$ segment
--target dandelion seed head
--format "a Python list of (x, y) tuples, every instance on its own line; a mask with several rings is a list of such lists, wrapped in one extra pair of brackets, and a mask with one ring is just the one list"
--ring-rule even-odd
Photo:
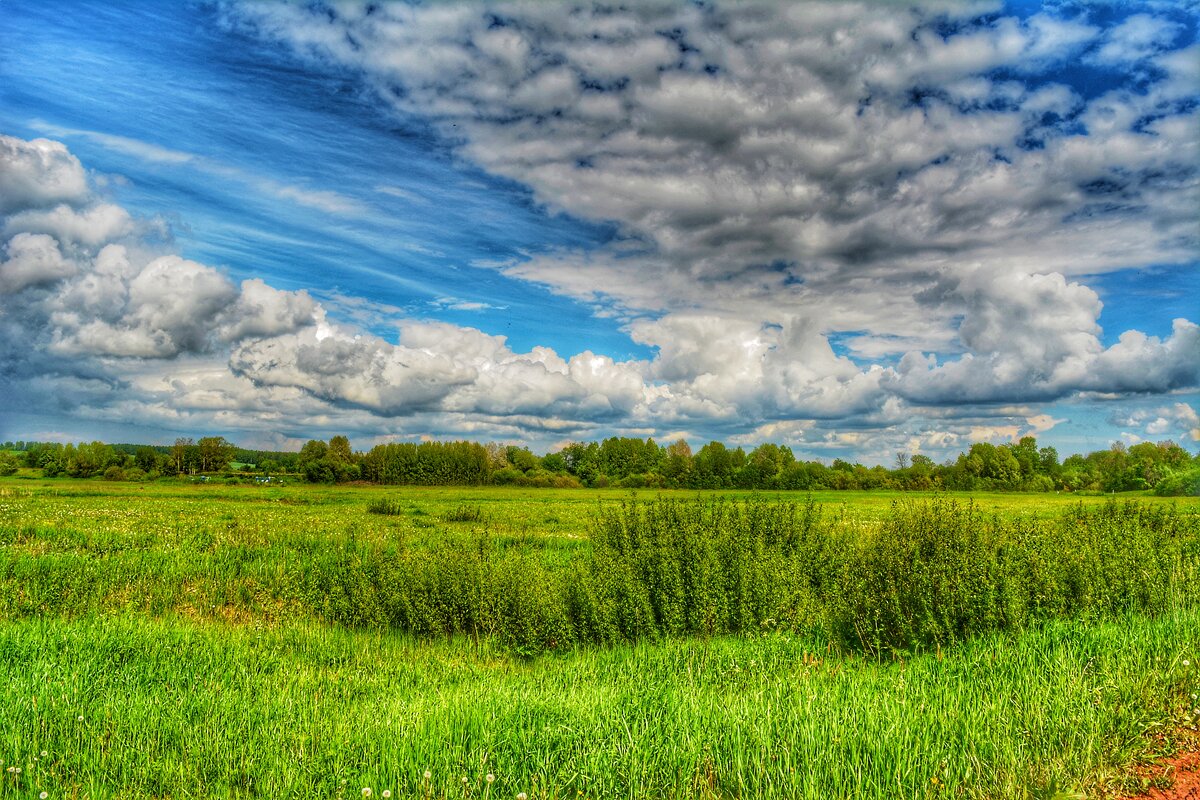
[(391, 798), (392, 794), (390, 790), (386, 789), (382, 791), (381, 795), (384, 800)]
[(467, 785), (469, 782), (468, 778), (464, 775), (461, 779), (461, 780), (464, 785)]
[(492, 784), (495, 780), (495, 775), (491, 773), (487, 773), (486, 778), (487, 783)]
[(48, 792), (44, 791), (42, 791), (39, 795), (39, 800), (47, 800), (48, 796)]
[(79, 715), (77, 718), (78, 723), (79, 722), (83, 722), (84, 721), (84, 717), (83, 715)]
[(364, 798), (368, 798), (372, 796), (372, 789), (369, 787), (362, 787), (361, 793)]
[(44, 750), (43, 749), (40, 753), (40, 757), (45, 758), (48, 756), (48, 751)]
[(525, 792), (521, 792), (516, 795), (516, 800), (528, 800), (528, 796)]
[(423, 776), (425, 780), (430, 780), (431, 778), (431, 771), (428, 770), (424, 771)]
[(1182, 660), (1182, 664), (1185, 668), (1186, 667), (1190, 666), (1190, 662), (1187, 658)]

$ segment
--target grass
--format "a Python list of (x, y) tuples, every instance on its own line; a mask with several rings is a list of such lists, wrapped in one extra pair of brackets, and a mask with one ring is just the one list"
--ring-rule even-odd
[(0, 628), (0, 758), (27, 767), (0, 795), (49, 791), (52, 796), (267, 797), (359, 796), (361, 787), (388, 788), (398, 797), (489, 797), (485, 774), (497, 775), (490, 796), (573, 797), (1018, 798), (1058, 785), (1100, 796), (1130, 785), (1123, 776), (1130, 760), (1147, 752), (1149, 734), (1189, 721), (1185, 708), (1200, 682), (1194, 665), (1200, 615), (1178, 612), (1152, 620), (1134, 618), (1091, 626), (1053, 623), (1014, 637), (984, 636), (950, 652), (894, 662), (834, 655), (824, 641), (777, 634), (636, 644), (529, 661), (462, 639), (429, 643), (388, 632), (358, 632), (310, 623), (271, 630), (124, 617), (21, 621)]
[[(1136, 786), (1130, 768), (1180, 725), (1193, 725), (1191, 694), (1200, 693), (1200, 609), (1192, 601), (1199, 544), (1192, 526), (1199, 504), (1146, 500), (1132, 511), (1099, 499), (987, 494), (953, 510), (889, 493), (814, 495), (823, 531), (841, 550), (813, 551), (813, 538), (778, 547), (779, 519), (703, 528), (702, 514), (775, 506), (692, 503), (695, 492), (662, 493), (665, 502), (631, 505), (625, 491), (141, 485), (0, 478), (0, 797), (358, 797), (365, 786), (401, 797), (692, 797), (1041, 798), (1063, 789), (1103, 798)], [(606, 647), (563, 643), (548, 653), (481, 623), (405, 634), (401, 588), (422, 575), (445, 582), (446, 612), (477, 619), (484, 588), (512, 601), (497, 612), (498, 625), (535, 620), (587, 566), (623, 571), (623, 590), (644, 591), (653, 631), (642, 637), (613, 636)], [(783, 621), (768, 612), (772, 592), (737, 594), (736, 586), (779, 585), (797, 563), (810, 616)], [(735, 608), (729, 596), (761, 603), (737, 619), (736, 636), (687, 622), (689, 609)], [(904, 634), (892, 640), (834, 624), (840, 614)], [(711, 565), (713, 580), (673, 585), (666, 577), (693, 575), (685, 565)]]

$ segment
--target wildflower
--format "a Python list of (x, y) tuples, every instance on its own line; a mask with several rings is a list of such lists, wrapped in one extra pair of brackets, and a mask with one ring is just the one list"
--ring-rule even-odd
[(495, 779), (495, 775), (491, 773), (488, 773), (485, 778), (488, 784), (494, 783)]
[(372, 793), (372, 789), (369, 787), (364, 787), (361, 791), (362, 796), (365, 798), (371, 797)]

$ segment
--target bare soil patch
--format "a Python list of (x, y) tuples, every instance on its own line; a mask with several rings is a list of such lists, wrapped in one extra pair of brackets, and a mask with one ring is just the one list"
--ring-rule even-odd
[(1143, 794), (1128, 796), (1128, 800), (1200, 800), (1200, 733), (1190, 730), (1185, 730), (1179, 744), (1180, 750), (1174, 755), (1139, 769), (1139, 777), (1145, 781), (1148, 788)]

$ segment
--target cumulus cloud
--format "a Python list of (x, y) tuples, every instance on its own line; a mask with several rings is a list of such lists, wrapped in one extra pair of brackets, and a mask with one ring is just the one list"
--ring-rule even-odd
[[(223, 7), (229, 21), (294, 46), (304, 57), (356, 70), (396, 112), (432, 119), (461, 157), (524, 186), (546, 210), (611, 224), (613, 239), (601, 247), (540, 253), (488, 266), (581, 300), (620, 320), (633, 341), (653, 349), (653, 358), (623, 362), (590, 350), (568, 357), (543, 346), (517, 353), (501, 335), (403, 316), (403, 310), (279, 290), (259, 279), (236, 284), (219, 270), (148, 246), (138, 219), (91, 193), (80, 162), (57, 142), (0, 138), (1, 291), (8, 300), (0, 325), (32, 331), (36, 348), (66, 373), (131, 381), (142, 408), (252, 409), (264, 421), (283, 404), (305, 419), (410, 420), (458, 431), (690, 430), (778, 432), (829, 449), (941, 448), (1050, 428), (1058, 421), (1027, 404), (1091, 394), (1160, 394), (1200, 386), (1200, 327), (1181, 318), (1163, 339), (1128, 330), (1104, 347), (1100, 298), (1085, 280), (1110, 269), (1193, 262), (1200, 246), (1195, 220), (1200, 184), (1195, 48), (1177, 48), (1178, 26), (1147, 13), (1110, 26), (1046, 11), (1025, 19), (995, 13), (991, 4), (636, 4), (631, 8), (517, 2), (494, 4), (234, 4)], [(1095, 64), (1136, 64), (1141, 78), (1088, 98), (1045, 75), (1081, 57)], [(274, 194), (336, 213), (353, 211), (339, 194), (273, 186)], [(172, 384), (143, 365), (186, 362), (204, 377)], [(433, 309), (484, 310), (485, 301), (438, 298)], [(364, 326), (382, 319), (399, 331), (394, 342), (367, 333)], [(24, 356), (9, 346), (0, 355), (10, 374)], [(1170, 428), (1175, 417), (1161, 413), (1141, 425)]]
[(79, 202), (88, 195), (87, 177), (79, 161), (62, 143), (41, 139), (26, 141), (0, 134), (0, 214), (6, 214), (18, 209), (41, 208), (61, 202)]
[(435, 406), (453, 387), (471, 381), (473, 374), (452, 360), (417, 349), (397, 347), (375, 337), (347, 335), (320, 323), (292, 334), (244, 343), (234, 351), (230, 364), (235, 373), (249, 378), (258, 385), (287, 386), (303, 389), (318, 397), (335, 402), (343, 402), (385, 415), (401, 415)]
[[(45, 199), (33, 198), (0, 219), (6, 240), (0, 265), (0, 292), (11, 300), (0, 309), (4, 348), (0, 348), (0, 378), (31, 402), (48, 402), (59, 386), (77, 414), (85, 404), (93, 415), (105, 409), (147, 422), (198, 413), (229, 423), (238, 413), (270, 425), (283, 402), (311, 419), (358, 410), (377, 420), (439, 413), (463, 426), (472, 415), (502, 428), (574, 429), (601, 420), (625, 420), (665, 391), (646, 383), (638, 367), (587, 351), (565, 360), (547, 347), (516, 354), (501, 337), (450, 324), (402, 319), (396, 344), (330, 320), (327, 309), (306, 291), (282, 291), (257, 278), (236, 285), (220, 270), (175, 254), (155, 252), (139, 234), (145, 229), (123, 209), (101, 200), (85, 188), (72, 202), (44, 210)], [(27, 158), (26, 171), (35, 184), (39, 166), (52, 176), (61, 163), (78, 164), (60, 145), (10, 140), (7, 145), (15, 153), (52, 153), (55, 159)], [(363, 304), (338, 296), (333, 301), (337, 310), (364, 311)], [(368, 316), (393, 315), (401, 309), (371, 306)], [(462, 309), (463, 302), (448, 298), (442, 305)]]
[(11, 238), (4, 247), (6, 259), (0, 266), (0, 293), (16, 294), (30, 287), (57, 281), (75, 274), (75, 266), (63, 258), (57, 242), (52, 236), (22, 232)]
[(404, 321), (397, 344), (322, 321), (295, 333), (248, 342), (235, 349), (230, 363), (235, 373), (262, 385), (298, 387), (326, 400), (356, 406), (384, 416), (407, 416), (436, 409), (447, 413), (491, 417), (554, 417), (575, 424), (627, 417), (654, 392), (635, 368), (586, 351), (565, 361), (551, 349), (539, 347), (528, 353), (513, 353), (503, 337), (445, 323)]
[(246, 281), (239, 290), (220, 270), (173, 254), (155, 252), (144, 234), (158, 229), (154, 221), (137, 221), (123, 208), (100, 198), (90, 189), (79, 161), (57, 142), (0, 137), (0, 155), (6, 164), (0, 175), (12, 193), (3, 195), (6, 205), (0, 219), (3, 259), (0, 263), (0, 292), (7, 296), (0, 318), (7, 333), (19, 330), (24, 347), (17, 347), (13, 336), (0, 351), (0, 365), (5, 376), (37, 372), (37, 364), (77, 375), (108, 372), (117, 380), (122, 370), (101, 366), (96, 358), (171, 359), (186, 353), (211, 353), (220, 342), (290, 332), (312, 321), (315, 305), (307, 293), (277, 291), (260, 280)]
[(1177, 402), (1170, 405), (1136, 409), (1128, 413), (1118, 413), (1111, 416), (1108, 422), (1119, 427), (1140, 429), (1150, 437), (1177, 436), (1181, 442), (1193, 441), (1200, 442), (1200, 415), (1194, 407), (1185, 402)]
[(242, 282), (237, 301), (230, 309), (222, 314), (222, 326), (219, 332), (220, 338), (227, 341), (235, 341), (253, 337), (266, 337), (282, 335), (315, 322), (319, 306), (306, 291), (290, 292), (278, 290), (259, 279), (250, 279)]
[[(907, 9), (856, 4), (693, 6), (650, 4), (618, 10), (588, 5), (512, 3), (423, 7), (345, 5), (321, 14), (301, 6), (241, 6), (241, 18), (308, 53), (361, 69), (391, 103), (442, 122), (472, 161), (531, 187), (540, 202), (587, 218), (613, 221), (645, 249), (627, 264), (624, 252), (544, 256), (508, 269), (576, 296), (604, 295), (636, 310), (703, 303), (711, 282), (756, 285), (755, 300), (796, 306), (830, 286), (882, 272), (909, 292), (919, 291), (931, 268), (952, 269), (959, 264), (1011, 266), (1036, 256), (1046, 272), (1083, 273), (1140, 263), (1177, 261), (1194, 255), (1195, 231), (1177, 212), (1196, 205), (1195, 181), (1186, 179), (1162, 191), (1162, 175), (1195, 176), (1196, 128), (1137, 129), (1147, 114), (1182, 121), (1195, 117), (1187, 102), (1169, 103), (1158, 83), (1144, 97), (1125, 92), (1088, 103), (1060, 83), (1033, 88), (992, 75), (999, 68), (1025, 73), (1064, 63), (1098, 40), (1100, 29), (1079, 19), (978, 17), (979, 6), (940, 4)], [(1109, 33), (1109, 38), (1145, 40), (1133, 18)], [(1074, 121), (1083, 117), (1093, 130), (1081, 136)], [(1117, 106), (1113, 125), (1099, 124)], [(839, 325), (837, 305), (826, 312)]]
[[(630, 318), (630, 335), (659, 351), (644, 376), (670, 386), (671, 414), (847, 415), (880, 409), (889, 393), (913, 404), (1047, 400), (1081, 390), (1150, 392), (1195, 385), (1192, 330), (1185, 324), (1163, 343), (1131, 332), (1106, 351), (1099, 342), (1099, 298), (1075, 276), (1152, 263), (1177, 263), (1195, 259), (1199, 143), (1194, 91), (1180, 93), (1188, 67), (1170, 51), (1175, 24), (1138, 14), (1109, 29), (1045, 11), (1022, 21), (961, 3), (883, 8), (852, 3), (707, 5), (643, 4), (632, 9), (563, 4), (506, 3), (431, 7), (340, 5), (322, 14), (301, 6), (236, 6), (236, 19), (315, 58), (357, 68), (394, 107), (439, 121), (469, 160), (528, 186), (547, 207), (618, 224), (623, 236), (602, 250), (538, 254), (500, 269)], [(1065, 84), (999, 78), (998, 69), (1021, 75), (1060, 66), (1086, 52), (1099, 59), (1161, 59), (1165, 73), (1142, 93), (1120, 88), (1086, 101)], [(910, 351), (897, 366), (865, 369), (831, 352), (826, 336), (853, 330), (855, 353), (876, 357)]]

